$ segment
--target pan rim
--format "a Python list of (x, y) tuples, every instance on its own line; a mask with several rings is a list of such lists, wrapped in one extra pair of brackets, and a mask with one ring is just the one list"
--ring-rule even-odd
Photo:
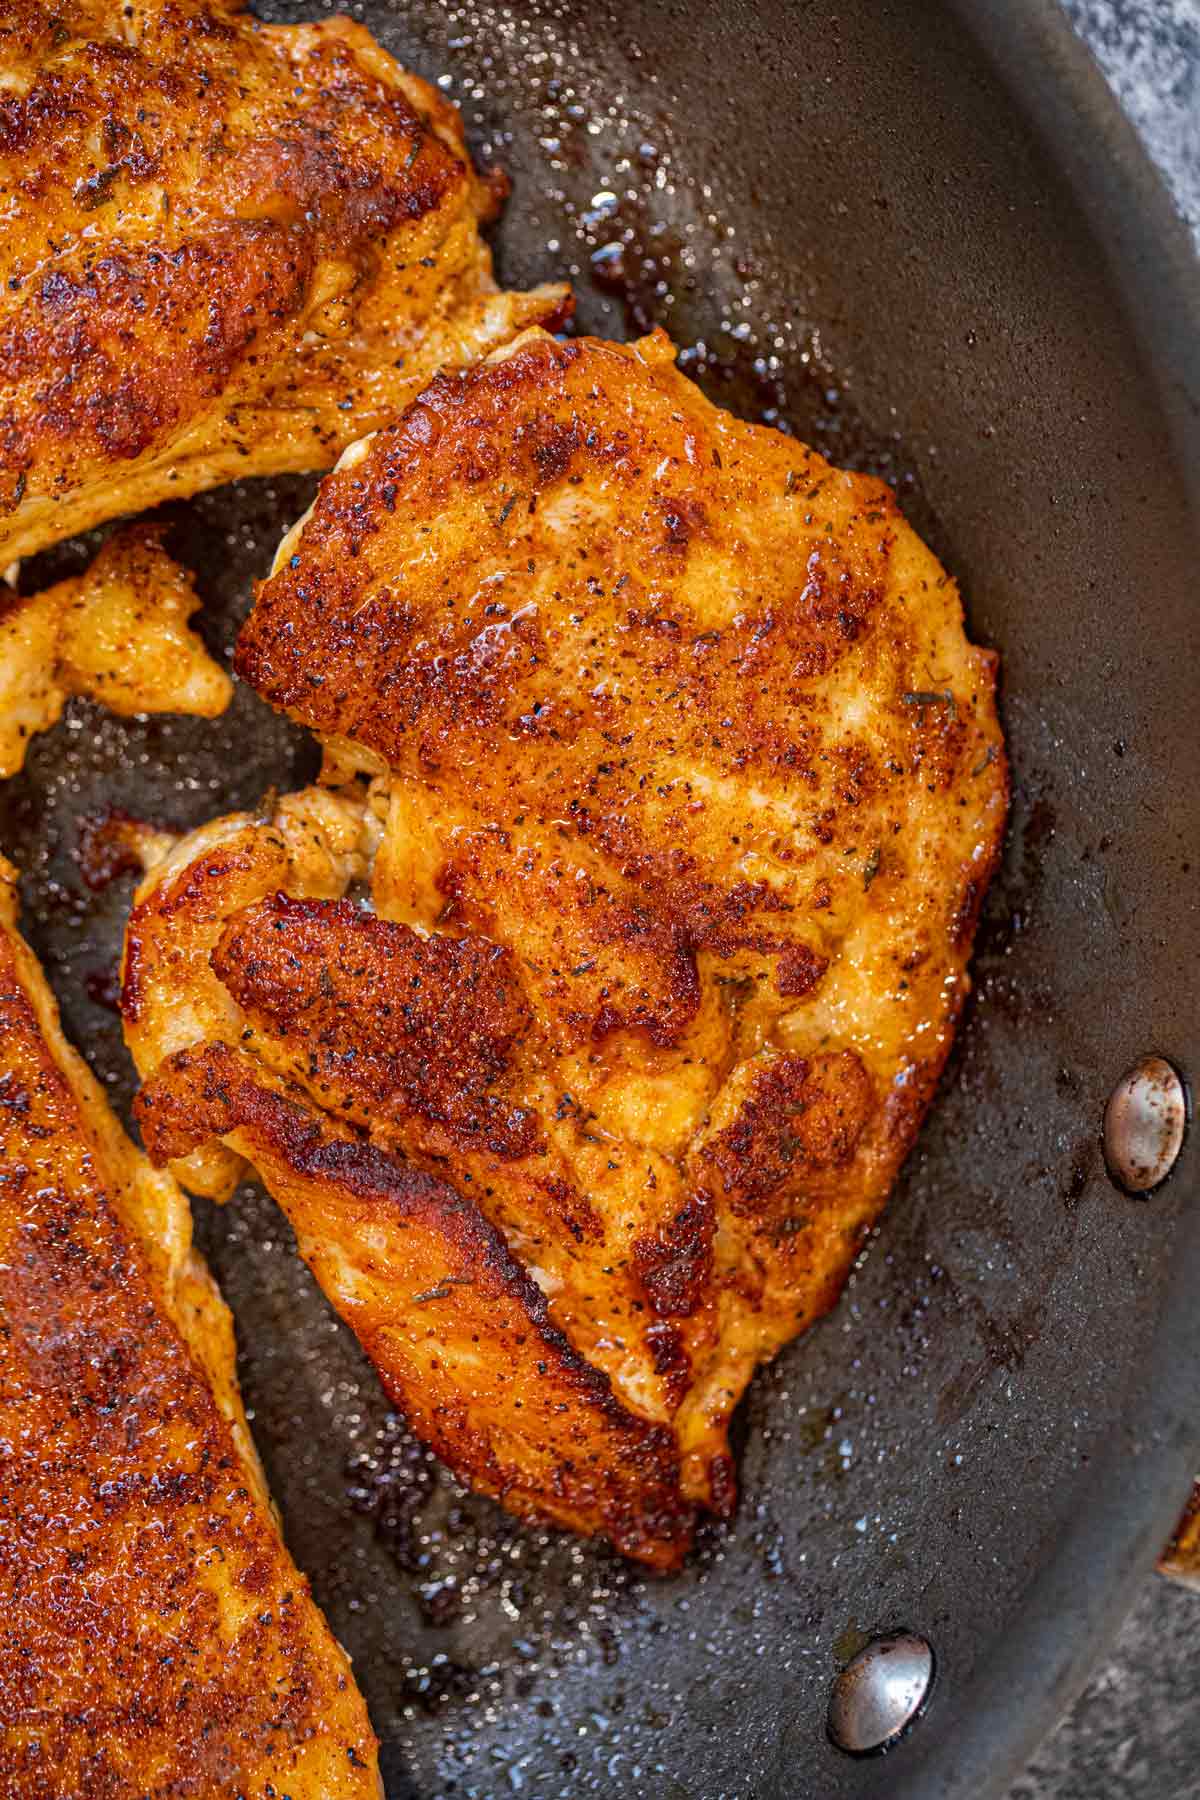
[[(1189, 1218), (1188, 1192), (1175, 1231), (1172, 1272), (1148, 1357), (1131, 1392), (1131, 1416), (1138, 1419), (1137, 1444), (1113, 1441), (1089, 1484), (1091, 1500), (1033, 1578), (1015, 1616), (959, 1694), (951, 1723), (912, 1744), (918, 1755), (906, 1770), (876, 1767), (867, 1791), (888, 1793), (889, 1800), (1000, 1800), (1084, 1687), (1104, 1655), (1175, 1525), (1200, 1465), (1200, 1411), (1195, 1404), (1195, 1374), (1200, 1365), (1200, 1218)], [(1066, 181), (1102, 255), (1175, 452), (1175, 470), (1200, 552), (1200, 263), (1189, 232), (1147, 148), (1058, 0), (949, 0)]]

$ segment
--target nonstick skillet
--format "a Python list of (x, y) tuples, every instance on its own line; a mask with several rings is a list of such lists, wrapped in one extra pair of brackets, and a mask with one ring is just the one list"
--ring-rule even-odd
[[(292, 1253), (280, 1215), (252, 1188), (220, 1215), (198, 1205), (199, 1231), (239, 1321), (244, 1389), (291, 1545), (350, 1652), (382, 1737), (391, 1800), (457, 1795), (982, 1799), (1005, 1784), (1082, 1680), (1180, 1510), (1200, 1447), (1200, 1227), (1195, 1133), (1165, 1187), (1135, 1200), (1109, 1180), (1100, 1143), (1105, 1102), (1125, 1068), (1154, 1051), (1192, 1075), (1199, 1066), (1195, 875), (1200, 758), (1194, 652), (1200, 547), (1190, 506), (1200, 465), (1200, 280), (1189, 244), (1127, 128), (1057, 8), (1040, 0), (596, 5), (378, 3), (352, 8), (401, 59), (442, 84), (465, 111), (477, 156), (508, 168), (515, 188), (497, 239), (501, 273), (512, 284), (571, 272), (584, 328), (621, 336), (661, 320), (708, 391), (740, 412), (792, 428), (835, 460), (880, 471), (965, 591), (973, 638), (999, 647), (1015, 789), (1010, 839), (978, 941), (975, 997), (937, 1108), (838, 1309), (757, 1380), (743, 1414), (742, 1509), (675, 1580), (649, 1581), (604, 1552), (524, 1529), (455, 1487), (388, 1412), (373, 1376)], [(123, 1102), (132, 1085), (112, 1006), (112, 972), (131, 879), (89, 860), (87, 823), (112, 806), (186, 827), (309, 775), (311, 746), (243, 691), (224, 721), (116, 721), (78, 702), (0, 797), (2, 841), (26, 868), (26, 917), (76, 1036)], [(225, 490), (171, 511), (173, 546), (199, 572), (213, 637), (228, 645), (278, 537), (307, 501), (312, 483), (280, 480)], [(830, 1684), (864, 1642), (903, 1627), (933, 1646), (937, 1676), (927, 1711), (886, 1758), (849, 1758), (826, 1739)], [(83, 558), (73, 544), (22, 571), (29, 585)], [(309, 0), (261, 9), (288, 20), (322, 10)]]

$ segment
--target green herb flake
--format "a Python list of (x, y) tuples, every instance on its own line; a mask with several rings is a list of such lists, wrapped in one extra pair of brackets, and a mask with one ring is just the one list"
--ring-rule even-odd
[(412, 1304), (419, 1305), (427, 1303), (431, 1301), (448, 1297), (451, 1290), (449, 1284), (443, 1280), (430, 1289), (412, 1296)]
[(901, 696), (902, 703), (907, 706), (914, 707), (922, 710), (928, 706), (943, 705), (947, 707), (951, 718), (956, 716), (957, 708), (953, 693), (948, 689), (943, 691), (917, 690), (904, 692)]
[(436, 1299), (447, 1298), (454, 1286), (473, 1286), (473, 1278), (469, 1276), (457, 1276), (446, 1274), (441, 1277), (433, 1287), (412, 1297), (412, 1304), (423, 1304)]

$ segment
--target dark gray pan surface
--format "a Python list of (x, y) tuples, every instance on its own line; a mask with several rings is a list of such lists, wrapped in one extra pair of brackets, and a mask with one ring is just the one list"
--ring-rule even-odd
[[(684, 1797), (984, 1796), (1082, 1677), (1089, 1637), (1119, 1604), (1183, 1492), (1195, 1444), (1187, 1406), (1200, 1346), (1176, 1316), (1153, 1347), (1174, 1267), (1199, 1279), (1195, 1221), (1180, 1223), (1195, 1185), (1195, 1141), (1173, 1183), (1146, 1204), (1119, 1198), (1104, 1180), (1096, 1133), (1107, 1088), (1135, 1056), (1155, 1048), (1196, 1070), (1197, 739), (1192, 644), (1198, 556), (1159, 403), (1094, 241), (1063, 181), (953, 13), (929, 4), (586, 7), (419, 3), (361, 8), (383, 42), (463, 104), (478, 152), (512, 171), (516, 187), (498, 241), (509, 282), (575, 273), (584, 326), (624, 336), (651, 316), (668, 324), (713, 393), (752, 417), (776, 413), (835, 458), (880, 470), (966, 590), (973, 635), (1000, 648), (1016, 785), (1011, 843), (980, 934), (977, 995), (940, 1104), (840, 1309), (758, 1380), (745, 1410), (742, 1511), (676, 1581), (648, 1582), (603, 1553), (527, 1532), (455, 1487), (389, 1417), (371, 1373), (296, 1261), (279, 1214), (251, 1190), (220, 1216), (198, 1205), (200, 1233), (239, 1319), (245, 1389), (291, 1545), (350, 1652), (383, 1736), (389, 1796)], [(26, 866), (26, 917), (75, 1033), (124, 1102), (131, 1077), (105, 993), (129, 882), (89, 892), (78, 861), (80, 818), (112, 805), (186, 826), (307, 777), (313, 762), (301, 737), (242, 692), (225, 721), (121, 723), (78, 705), (0, 798), (0, 842)], [(823, 1741), (829, 1678), (865, 1633), (898, 1623), (926, 1633), (942, 1671), (934, 1705), (912, 1739), (882, 1763), (848, 1763)], [(199, 570), (214, 633), (227, 645), (278, 536), (312, 491), (300, 480), (230, 489), (174, 511), (174, 547)], [(1036, 6), (965, 6), (1003, 61), (1006, 34), (1049, 16)], [(1053, 31), (1034, 53), (1033, 109), (1054, 93)], [(24, 573), (30, 583), (76, 555), (68, 546)]]

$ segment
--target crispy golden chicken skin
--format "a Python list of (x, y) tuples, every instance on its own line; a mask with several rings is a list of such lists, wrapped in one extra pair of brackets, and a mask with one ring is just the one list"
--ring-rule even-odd
[(498, 293), (478, 227), (500, 196), (471, 169), (457, 112), (431, 87), (400, 69), (361, 26), (341, 17), (293, 27), (260, 26), (233, 0), (66, 0), (7, 0), (0, 20), (0, 564), (109, 518), (246, 475), (328, 467), (345, 444), (394, 414), (441, 367), (469, 361), (563, 308), (564, 289)]
[[(369, 912), (289, 867), (214, 904), (204, 838), (177, 847), (174, 926), (135, 911), (128, 954), (148, 1006), (173, 1027), (133, 1036), (149, 1109), (171, 1109), (174, 1129), (158, 1154), (201, 1140), (222, 1121), (196, 1100), (193, 1044), (222, 1039), (297, 1086), (330, 1124), (446, 1180), (495, 1227), (545, 1295), (550, 1319), (632, 1414), (673, 1434), (682, 1501), (726, 1514), (735, 1500), (728, 1420), (754, 1368), (831, 1305), (913, 1141), (942, 1069), (965, 994), (970, 940), (1004, 827), (1007, 774), (994, 704), (995, 658), (966, 642), (958, 592), (876, 479), (836, 471), (803, 445), (720, 412), (680, 375), (661, 333), (630, 347), (532, 333), (473, 371), (435, 381), (395, 424), (348, 451), (280, 552), (238, 646), (239, 670), (263, 695), (321, 734), (342, 807), (364, 806), (360, 854), (371, 875)], [(202, 957), (170, 969), (189, 881), (207, 924)]]
[(14, 871), (0, 862), (0, 1795), (16, 1800), (136, 1795), (156, 1800), (291, 1793), (293, 1800), (365, 1800), (380, 1793), (373, 1735), (346, 1662), (280, 1539), (236, 1389), (232, 1321), (192, 1244), (188, 1204), (170, 1175), (156, 1172), (123, 1134), (96, 1082), (64, 1040), (48, 985), (15, 928)]
[(201, 604), (187, 572), (166, 553), (156, 527), (131, 526), (113, 535), (84, 572), (31, 596), (0, 598), (0, 780), (21, 770), (31, 737), (55, 724), (71, 694), (88, 695), (118, 714), (177, 712), (212, 718), (223, 712), (233, 694), (230, 678), (209, 656), (187, 622)]

